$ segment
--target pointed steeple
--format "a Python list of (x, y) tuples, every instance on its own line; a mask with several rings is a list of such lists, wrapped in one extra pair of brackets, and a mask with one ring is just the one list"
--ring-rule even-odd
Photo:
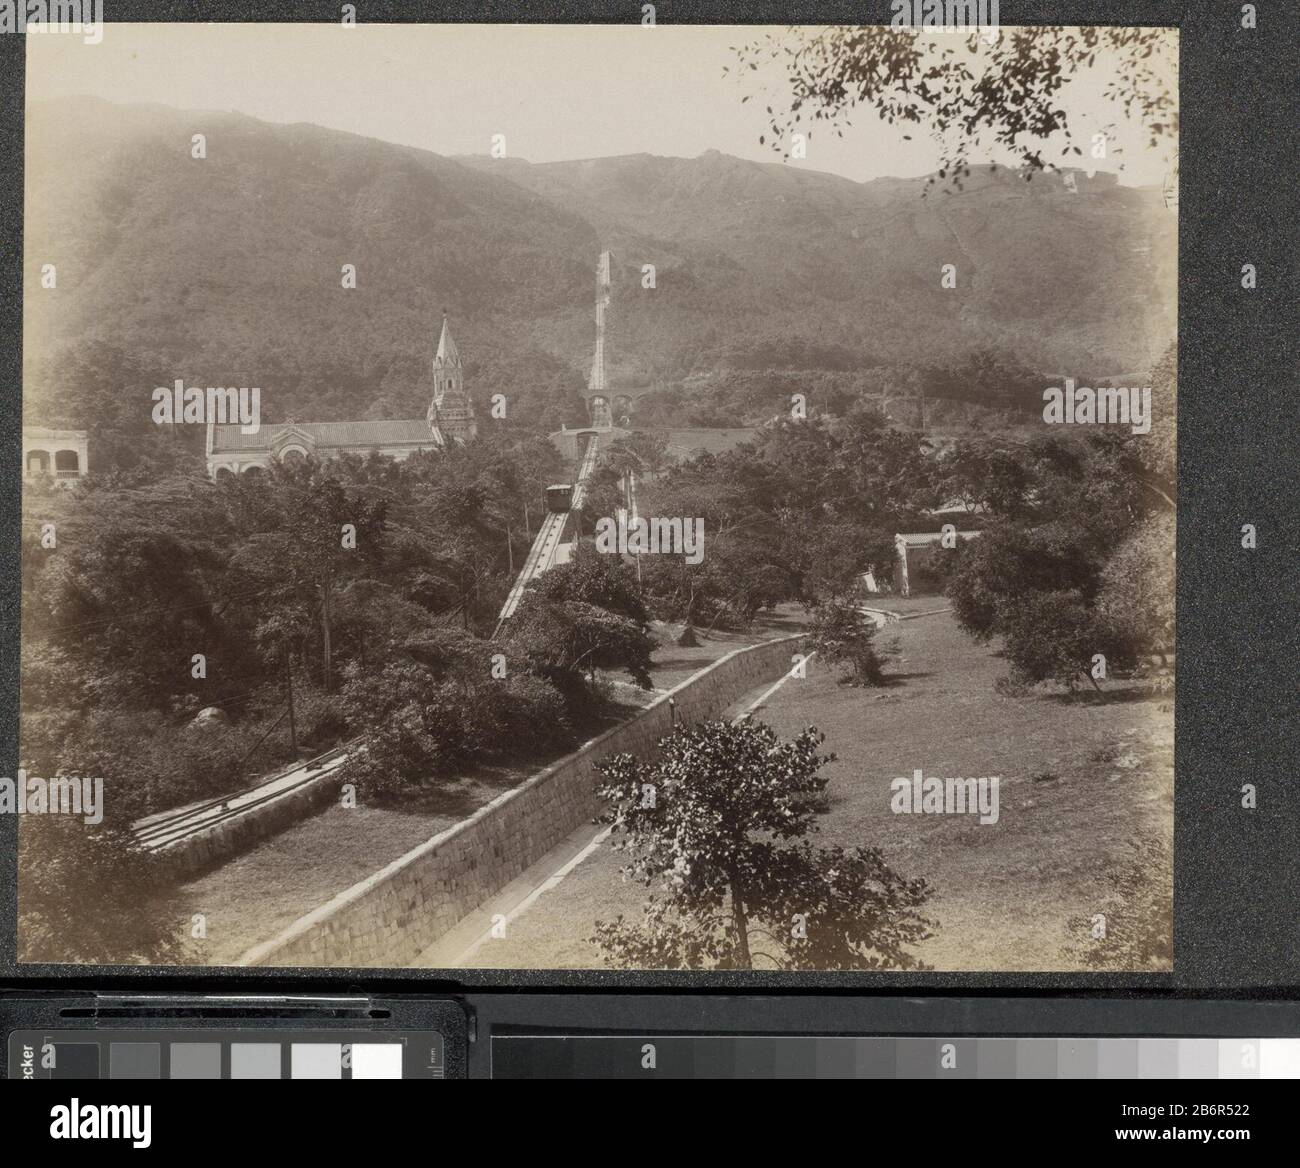
[(458, 349), (450, 332), (447, 313), (444, 308), (441, 333), (434, 361), (434, 369), (453, 368), (459, 368), (461, 363)]
[(458, 349), (451, 335), (446, 312), (444, 311), (441, 333), (433, 364), (434, 397), (427, 414), (427, 420), (440, 445), (449, 439), (458, 442), (465, 442), (475, 437), (477, 432), (472, 403), (464, 391), (462, 364)]

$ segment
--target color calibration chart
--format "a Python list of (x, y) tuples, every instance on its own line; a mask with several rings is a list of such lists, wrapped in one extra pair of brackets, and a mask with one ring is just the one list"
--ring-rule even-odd
[(679, 1078), (1048, 1079), (1300, 1079), (1300, 1039), (998, 1038), (943, 1038), (615, 1036), (492, 1035), (492, 1077), (497, 1078)]
[(156, 1079), (233, 1080), (296, 1079), (440, 1079), (446, 1077), (443, 1038), (437, 1031), (304, 1031), (267, 1029), (101, 1030), (16, 1031), (10, 1034), (8, 1075), (10, 1079), (127, 1080)]

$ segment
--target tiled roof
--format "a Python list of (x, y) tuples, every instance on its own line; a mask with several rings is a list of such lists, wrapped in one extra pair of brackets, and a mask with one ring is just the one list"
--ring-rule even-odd
[[(929, 533), (899, 533), (895, 535), (895, 541), (901, 540), (909, 547), (919, 547), (928, 546), (939, 541), (943, 538), (943, 532), (931, 532)], [(957, 536), (964, 539), (977, 537), (982, 533), (978, 530), (964, 531), (956, 531)]]
[(933, 509), (928, 510), (926, 514), (932, 515), (963, 514), (979, 514), (986, 511), (985, 505), (981, 502), (977, 502), (972, 506), (967, 506), (961, 499), (954, 499), (945, 502)]
[(24, 438), (41, 440), (56, 439), (84, 439), (88, 437), (88, 431), (84, 430), (60, 429), (32, 426), (22, 427), (22, 434)]
[(434, 445), (436, 441), (426, 420), (417, 420), (263, 424), (258, 433), (244, 434), (238, 424), (214, 426), (213, 451), (232, 450), (270, 450), (281, 431), (296, 429), (310, 439), (319, 451), (338, 448), (411, 444)]

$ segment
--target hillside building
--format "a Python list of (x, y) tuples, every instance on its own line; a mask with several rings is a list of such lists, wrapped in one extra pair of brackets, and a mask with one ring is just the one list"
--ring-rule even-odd
[(83, 430), (52, 429), (41, 427), (22, 427), (23, 471), (24, 478), (30, 480), (49, 478), (59, 485), (69, 486), (78, 479), (85, 477), (88, 467), (88, 432)]
[(412, 420), (302, 423), (292, 420), (276, 424), (263, 424), (256, 433), (244, 434), (239, 424), (208, 424), (206, 458), (208, 472), (213, 478), (298, 459), (336, 457), (349, 452), (365, 456), (373, 451), (401, 461), (418, 451), (471, 441), (478, 433), (473, 406), (464, 389), (462, 361), (444, 312), (439, 341), (432, 365), (434, 394), (425, 418)]

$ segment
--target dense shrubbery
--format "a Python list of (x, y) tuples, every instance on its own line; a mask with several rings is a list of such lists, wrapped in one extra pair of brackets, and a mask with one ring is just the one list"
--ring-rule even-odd
[(924, 509), (936, 502), (927, 445), (919, 435), (892, 428), (873, 410), (853, 411), (843, 419), (822, 416), (806, 421), (786, 420), (761, 431), (752, 444), (719, 455), (703, 454), (671, 468), (642, 488), (641, 514), (704, 520), (704, 556), (692, 565), (681, 555), (641, 556), (642, 583), (647, 605), (655, 617), (701, 628), (745, 628), (761, 610), (789, 601), (816, 602), (853, 596), (860, 590), (859, 577), (870, 567), (885, 568), (893, 562), (893, 532), (914, 529)]
[(1173, 411), (1175, 370), (1166, 362), (1154, 377), (1156, 418), (1149, 435), (1097, 431), (1078, 440), (1048, 439), (950, 458), (949, 488), (958, 496), (985, 504), (991, 511), (981, 537), (964, 547), (946, 590), (960, 622), (977, 639), (1003, 638), (1013, 688), (1050, 680), (1072, 689), (1136, 667), (1144, 656), (1167, 653), (1173, 646), (1174, 606)]
[(541, 600), (578, 602), (595, 605), (643, 626), (648, 620), (648, 613), (640, 592), (635, 574), (618, 556), (598, 553), (591, 545), (580, 544), (569, 562), (552, 569), (536, 580), (529, 592)]
[(482, 762), (532, 758), (570, 742), (570, 715), (563, 696), (544, 679), (521, 672), (495, 680), (489, 675), (487, 646), (483, 646), (482, 668), (473, 679), (454, 667), (440, 670), (421, 660), (390, 661), (378, 673), (363, 673), (357, 665), (349, 665), (341, 699), (350, 725), (361, 737), (363, 745), (346, 764), (346, 776), (369, 795), (392, 796), (455, 775), (458, 771)]
[[(25, 764), (32, 773), (46, 778), (60, 773), (104, 778), (106, 820), (113, 826), (125, 829), (137, 817), (192, 801), (215, 796), (246, 785), (250, 779), (292, 758), (285, 741), (264, 738), (261, 726), (227, 726), (204, 731), (183, 722), (180, 727), (150, 711), (117, 709), (94, 709), (63, 718), (63, 731), (55, 744), (40, 753), (26, 753)], [(38, 714), (24, 724), (24, 748), (47, 728)]]
[(1003, 632), (1027, 596), (1037, 593), (1076, 592), (1089, 606), (1097, 592), (1098, 567), (1093, 558), (1098, 549), (1085, 543), (1082, 533), (1066, 524), (1053, 524), (1040, 527), (996, 521), (977, 539), (967, 545), (958, 571), (950, 579), (947, 594), (961, 623), (976, 639), (987, 640)]
[(597, 670), (626, 670), (638, 685), (649, 689), (650, 656), (655, 645), (644, 624), (590, 603), (578, 601), (554, 601), (527, 594), (513, 619), (509, 633), (511, 646), (525, 658), (531, 670), (550, 679), (568, 695), (581, 695), (584, 685), (594, 685)]
[(1024, 685), (1051, 679), (1072, 690), (1085, 680), (1100, 689), (1092, 670), (1096, 655), (1105, 656), (1108, 668), (1123, 668), (1132, 664), (1126, 650), (1094, 608), (1087, 605), (1077, 592), (1031, 592), (1000, 622), (1005, 638), (1005, 652), (1012, 665), (1012, 682)]
[(1165, 654), (1173, 649), (1175, 628), (1175, 518), (1171, 512), (1152, 517), (1131, 532), (1109, 560), (1102, 572), (1098, 608), (1117, 636), (1135, 653)]
[(357, 753), (348, 770), (362, 781), (389, 790), (422, 778), (432, 779), (458, 765), (466, 752), (472, 711), (464, 702), (467, 688), (441, 679), (423, 665), (406, 661), (392, 661), (373, 672), (361, 673), (356, 665), (347, 666), (342, 696), (349, 723), (364, 736), (365, 750)]
[[(1155, 972), (1171, 970), (1173, 963), (1173, 856), (1170, 841), (1160, 835), (1141, 840), (1135, 856), (1124, 866), (1107, 874), (1104, 899), (1087, 913), (1070, 917), (1066, 923), (1070, 939), (1063, 947), (1063, 956), (1090, 969)], [(1098, 929), (1098, 916), (1104, 919), (1104, 931)]]
[(573, 743), (575, 726), (587, 721), (603, 702), (596, 671), (626, 669), (638, 684), (648, 686), (652, 641), (633, 577), (621, 561), (581, 548), (574, 560), (547, 573), (530, 590), (499, 641), (490, 644), (461, 630), (441, 629), (405, 643), (401, 656), (376, 670), (352, 661), (347, 668), (342, 700), (347, 723), (366, 743), (348, 764), (348, 774), (370, 792), (390, 795), (435, 782), (476, 763), (539, 758)]
[(525, 674), (517, 674), (498, 684), (503, 692), (496, 711), (497, 733), (489, 747), (506, 757), (532, 757), (571, 744), (573, 740), (572, 713), (562, 694), (550, 683), (543, 678)]
[(181, 901), (160, 862), (135, 848), (123, 833), (107, 825), (91, 827), (68, 815), (28, 815), (21, 818), (19, 830), (19, 960), (88, 964), (162, 964), (178, 962), (182, 957), (188, 922)]

